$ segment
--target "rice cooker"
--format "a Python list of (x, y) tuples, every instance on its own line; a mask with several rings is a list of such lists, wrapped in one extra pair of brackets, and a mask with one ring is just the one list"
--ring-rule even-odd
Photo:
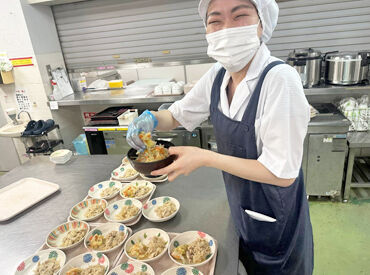
[(311, 48), (307, 48), (309, 49), (295, 50), (288, 55), (287, 63), (296, 69), (300, 76), (304, 88), (310, 88), (320, 84), (321, 71), (322, 55), (320, 51), (315, 50)]

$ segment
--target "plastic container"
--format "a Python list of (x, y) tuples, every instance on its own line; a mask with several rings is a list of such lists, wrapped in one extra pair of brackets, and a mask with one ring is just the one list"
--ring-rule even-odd
[(87, 144), (86, 135), (84, 134), (80, 134), (77, 138), (72, 141), (72, 142), (77, 153), (77, 155), (89, 155), (88, 145)]
[(138, 110), (136, 109), (130, 109), (128, 110), (119, 116), (117, 117), (120, 126), (126, 126), (130, 124), (137, 116), (138, 118)]

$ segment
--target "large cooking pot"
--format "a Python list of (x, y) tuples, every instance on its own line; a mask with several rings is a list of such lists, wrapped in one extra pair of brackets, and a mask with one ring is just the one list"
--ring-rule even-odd
[(369, 59), (366, 52), (338, 52), (327, 54), (325, 58), (325, 76), (326, 82), (330, 84), (341, 85), (354, 85), (359, 84), (367, 78), (369, 66)]
[(321, 68), (322, 57), (320, 51), (317, 51), (311, 48), (307, 48), (309, 49), (295, 50), (288, 55), (287, 63), (296, 69), (300, 76), (304, 88), (309, 88), (320, 84)]

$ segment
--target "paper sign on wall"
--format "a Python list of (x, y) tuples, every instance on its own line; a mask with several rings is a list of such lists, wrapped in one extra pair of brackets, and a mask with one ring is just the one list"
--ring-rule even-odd
[(15, 93), (15, 97), (19, 112), (20, 111), (26, 111), (30, 112), (31, 110), (31, 102), (28, 96), (26, 91), (23, 89), (17, 89)]
[(32, 57), (23, 57), (21, 58), (12, 58), (8, 59), (12, 62), (13, 67), (18, 67), (29, 66), (33, 66)]

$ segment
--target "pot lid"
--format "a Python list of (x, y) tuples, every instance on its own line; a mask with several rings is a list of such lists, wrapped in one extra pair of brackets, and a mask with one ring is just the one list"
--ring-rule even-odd
[(336, 52), (334, 53), (328, 53), (326, 56), (326, 60), (356, 60), (360, 61), (362, 60), (361, 53), (357, 52)]
[(296, 49), (289, 53), (289, 59), (308, 59), (317, 58), (321, 58), (321, 52), (313, 49), (311, 48), (308, 48), (304, 49)]

